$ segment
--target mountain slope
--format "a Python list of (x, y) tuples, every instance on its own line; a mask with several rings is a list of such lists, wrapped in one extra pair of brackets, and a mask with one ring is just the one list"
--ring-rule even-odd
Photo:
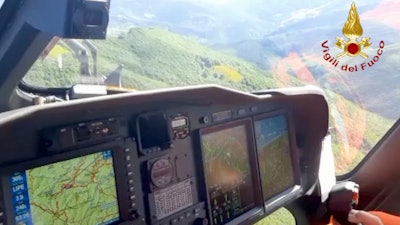
[[(122, 80), (124, 87), (133, 88), (139, 90), (194, 84), (214, 83), (246, 91), (293, 86), (302, 86), (307, 83), (316, 83), (311, 71), (302, 65), (301, 57), (293, 54), (281, 60), (282, 68), (277, 64), (273, 71), (261, 69), (255, 65), (237, 57), (216, 51), (200, 44), (194, 40), (162, 29), (140, 28), (132, 28), (129, 32), (118, 37), (111, 37), (105, 41), (95, 41), (98, 51), (98, 68), (99, 74), (106, 75), (120, 64), (124, 64), (123, 76)], [(391, 125), (392, 121), (370, 112), (332, 91), (326, 90), (331, 112), (331, 126), (335, 128), (333, 133), (334, 137), (334, 147), (338, 171), (340, 173), (346, 172), (355, 158), (360, 159), (383, 135)], [(79, 83), (79, 63), (70, 55), (65, 55), (62, 71), (58, 68), (56, 59), (49, 57), (43, 61), (37, 61), (25, 79), (28, 83), (41, 86), (52, 87), (64, 86)], [(286, 64), (290, 64), (290, 71), (287, 70)]]
[[(202, 46), (192, 39), (175, 34), (162, 29), (133, 28), (127, 34), (119, 39), (111, 38), (106, 42), (95, 42), (99, 49), (105, 49), (100, 51), (100, 56), (109, 63), (124, 63), (126, 70), (123, 81), (125, 85), (139, 89), (155, 87), (143, 87), (134, 83), (135, 78), (134, 74), (140, 74), (155, 80), (160, 81), (168, 85), (180, 86), (183, 85), (203, 83), (213, 83), (226, 85), (244, 90), (253, 90), (271, 87), (275, 87), (275, 81), (273, 80), (269, 71), (260, 69), (252, 64), (233, 56), (217, 52), (209, 48)], [(117, 47), (108, 48), (109, 42), (114, 43)], [(130, 71), (135, 73), (131, 74)]]

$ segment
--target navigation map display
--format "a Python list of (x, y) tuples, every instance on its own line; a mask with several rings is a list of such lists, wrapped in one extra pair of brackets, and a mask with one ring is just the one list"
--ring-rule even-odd
[(232, 220), (251, 209), (255, 206), (255, 199), (250, 165), (249, 150), (249, 146), (246, 125), (242, 123), (236, 126), (211, 128), (202, 134), (202, 141), (205, 169), (205, 174), (210, 201), (213, 224), (224, 224)]
[(54, 225), (77, 224), (94, 225), (101, 224), (109, 224), (119, 220), (119, 213), (117, 199), (116, 186), (113, 163), (112, 152), (109, 150), (76, 158), (47, 165), (12, 174), (10, 178), (10, 182), (12, 190), (13, 206), (16, 224), (37, 225), (41, 225), (50, 224)]
[(264, 200), (267, 200), (276, 195), (295, 185), (295, 178), (291, 154), (291, 150), (288, 127), (286, 116), (282, 115), (272, 117), (255, 121), (255, 131), (261, 178)]

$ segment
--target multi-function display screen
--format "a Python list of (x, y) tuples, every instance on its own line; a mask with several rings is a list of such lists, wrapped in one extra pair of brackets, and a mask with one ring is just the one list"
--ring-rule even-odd
[(37, 225), (51, 224), (55, 225), (76, 224), (85, 224), (89, 225), (108, 224), (119, 220), (119, 214), (117, 198), (115, 177), (113, 163), (112, 152), (109, 150), (80, 157), (14, 173), (10, 178), (11, 190), (13, 202), (14, 217), (16, 224)]
[(291, 154), (291, 149), (288, 126), (286, 116), (282, 115), (271, 117), (255, 121), (255, 131), (260, 172), (264, 200), (267, 200), (276, 195), (295, 185), (295, 178)]
[(202, 141), (205, 169), (205, 174), (210, 202), (213, 224), (224, 224), (234, 219), (254, 207), (255, 203), (254, 189), (250, 166), (248, 134), (245, 123), (241, 123), (235, 126), (226, 126), (210, 128), (203, 132), (201, 137)]

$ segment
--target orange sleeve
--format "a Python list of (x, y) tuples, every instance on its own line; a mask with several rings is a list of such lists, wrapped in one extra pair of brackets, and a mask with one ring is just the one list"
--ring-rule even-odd
[(384, 225), (400, 225), (400, 216), (397, 216), (383, 212), (379, 211), (370, 211), (368, 212), (380, 218)]
[(332, 217), (334, 216), (331, 216), (330, 221), (331, 222), (327, 225), (341, 225)]

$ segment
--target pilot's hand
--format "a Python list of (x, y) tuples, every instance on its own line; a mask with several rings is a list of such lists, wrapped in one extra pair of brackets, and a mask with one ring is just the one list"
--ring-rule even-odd
[(351, 210), (351, 211), (348, 216), (348, 221), (352, 223), (358, 224), (360, 223), (364, 225), (384, 225), (380, 218), (368, 212), (360, 210)]

